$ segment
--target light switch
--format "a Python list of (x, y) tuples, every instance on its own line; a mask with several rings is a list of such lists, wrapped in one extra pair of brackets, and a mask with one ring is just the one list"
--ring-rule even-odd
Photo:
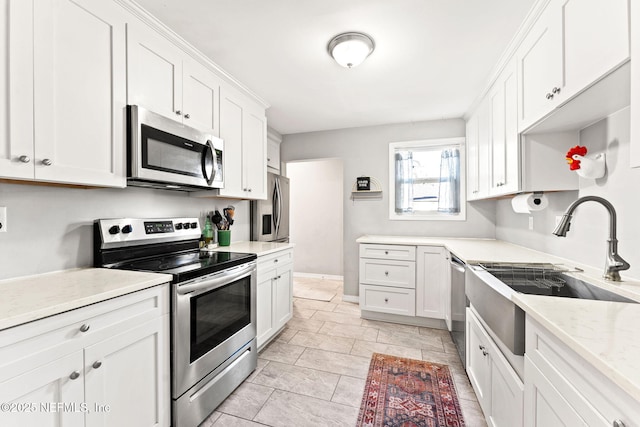
[(529, 216), (529, 221), (528, 226), (529, 230), (533, 230), (534, 228), (534, 220), (533, 216)]

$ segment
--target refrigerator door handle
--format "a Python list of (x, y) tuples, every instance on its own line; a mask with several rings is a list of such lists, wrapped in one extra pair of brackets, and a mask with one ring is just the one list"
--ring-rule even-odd
[(282, 205), (282, 197), (279, 179), (277, 178), (276, 177), (275, 184), (275, 189), (277, 204), (276, 230), (276, 237), (279, 233), (279, 230), (281, 221)]

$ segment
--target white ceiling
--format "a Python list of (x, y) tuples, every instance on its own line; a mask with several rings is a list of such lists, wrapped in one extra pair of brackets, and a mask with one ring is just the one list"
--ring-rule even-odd
[[(494, 66), (533, 4), (533, 0), (179, 0), (137, 0), (141, 5), (271, 105), (267, 112), (269, 126), (284, 134), (373, 125), (461, 117), (482, 90)], [(325, 48), (332, 37), (347, 30), (365, 32), (374, 38), (377, 48), (364, 63), (352, 70), (336, 65)]]

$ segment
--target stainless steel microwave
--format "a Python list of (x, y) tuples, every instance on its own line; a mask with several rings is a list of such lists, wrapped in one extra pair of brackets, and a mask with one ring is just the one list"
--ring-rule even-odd
[(146, 187), (187, 191), (218, 188), (224, 188), (224, 166), (223, 141), (210, 133), (192, 128), (147, 110), (137, 105), (128, 105), (127, 110), (127, 148), (128, 152), (127, 181), (128, 185)]

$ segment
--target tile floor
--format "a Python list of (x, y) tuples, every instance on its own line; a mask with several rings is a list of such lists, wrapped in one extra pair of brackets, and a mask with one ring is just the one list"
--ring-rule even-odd
[(359, 305), (342, 301), (342, 281), (296, 278), (293, 284), (312, 291), (314, 287), (323, 292), (336, 292), (330, 301), (294, 298), (293, 317), (282, 332), (259, 354), (258, 367), (244, 383), (234, 391), (200, 427), (220, 426), (258, 426), (263, 425), (279, 427), (306, 426), (355, 426), (371, 355), (376, 352), (447, 364), (452, 371), (467, 427), (487, 427), (483, 416), (450, 337), (447, 331), (360, 319)]

